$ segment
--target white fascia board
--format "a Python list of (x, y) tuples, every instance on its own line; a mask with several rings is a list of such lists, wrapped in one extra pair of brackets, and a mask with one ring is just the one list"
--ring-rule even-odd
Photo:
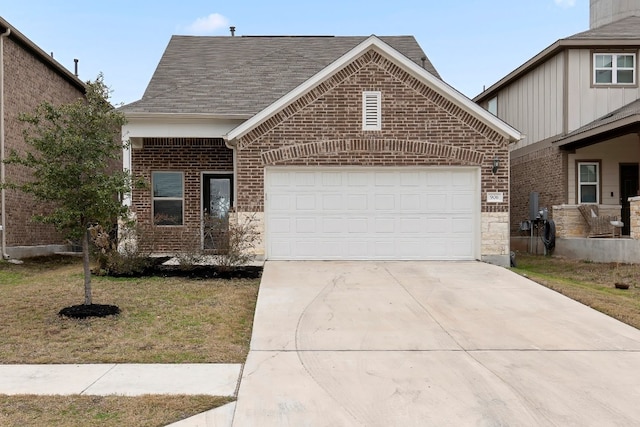
[(252, 115), (242, 114), (220, 114), (198, 113), (160, 113), (138, 112), (124, 112), (126, 119), (146, 119), (169, 120), (199, 119), (230, 120), (246, 120), (252, 117)]
[(122, 128), (122, 133), (130, 138), (223, 138), (224, 135), (242, 123), (245, 119), (217, 119), (198, 117), (200, 118), (169, 117), (157, 118), (133, 118), (129, 117), (127, 122)]
[(291, 91), (239, 126), (228, 133), (225, 138), (230, 144), (253, 129), (325, 80), (348, 64), (360, 55), (371, 48), (375, 49), (384, 56), (401, 66), (406, 71), (426, 84), (437, 92), (473, 115), (477, 116), (490, 127), (506, 137), (511, 141), (521, 140), (521, 133), (481, 107), (459, 92), (418, 65), (374, 35), (372, 35), (299, 86)]

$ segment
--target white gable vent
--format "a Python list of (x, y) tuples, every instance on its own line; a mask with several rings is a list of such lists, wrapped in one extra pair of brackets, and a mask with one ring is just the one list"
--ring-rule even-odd
[(363, 94), (363, 130), (368, 130), (372, 131), (377, 130), (381, 130), (381, 91), (365, 91)]

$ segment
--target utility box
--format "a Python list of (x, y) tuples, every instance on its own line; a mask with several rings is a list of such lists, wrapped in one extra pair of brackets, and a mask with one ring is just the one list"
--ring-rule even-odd
[(530, 193), (529, 202), (529, 219), (530, 221), (534, 221), (538, 219), (539, 211), (539, 194), (536, 192), (532, 192)]

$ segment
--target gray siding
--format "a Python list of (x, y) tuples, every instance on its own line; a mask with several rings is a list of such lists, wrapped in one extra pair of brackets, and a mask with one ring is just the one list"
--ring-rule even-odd
[(562, 133), (563, 101), (563, 75), (564, 59), (562, 54), (553, 57), (501, 91), (498, 96), (498, 116), (515, 128), (521, 131), (526, 137), (513, 148), (519, 148), (530, 144)]
[[(568, 53), (568, 70), (569, 74), (568, 93), (568, 105), (567, 130), (570, 132), (591, 122), (634, 101), (640, 97), (640, 91), (637, 86), (633, 87), (592, 87), (592, 51), (588, 49), (571, 49)], [(621, 50), (612, 49), (611, 53), (617, 53)]]

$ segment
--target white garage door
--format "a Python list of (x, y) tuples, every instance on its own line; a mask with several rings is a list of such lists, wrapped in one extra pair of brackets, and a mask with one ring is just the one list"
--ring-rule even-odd
[(383, 259), (394, 260), (465, 260), (476, 259), (479, 246), (479, 170), (475, 168), (325, 168), (308, 167), (304, 168), (268, 168), (265, 177), (266, 204), (265, 209), (266, 253), (268, 259), (277, 260)]

